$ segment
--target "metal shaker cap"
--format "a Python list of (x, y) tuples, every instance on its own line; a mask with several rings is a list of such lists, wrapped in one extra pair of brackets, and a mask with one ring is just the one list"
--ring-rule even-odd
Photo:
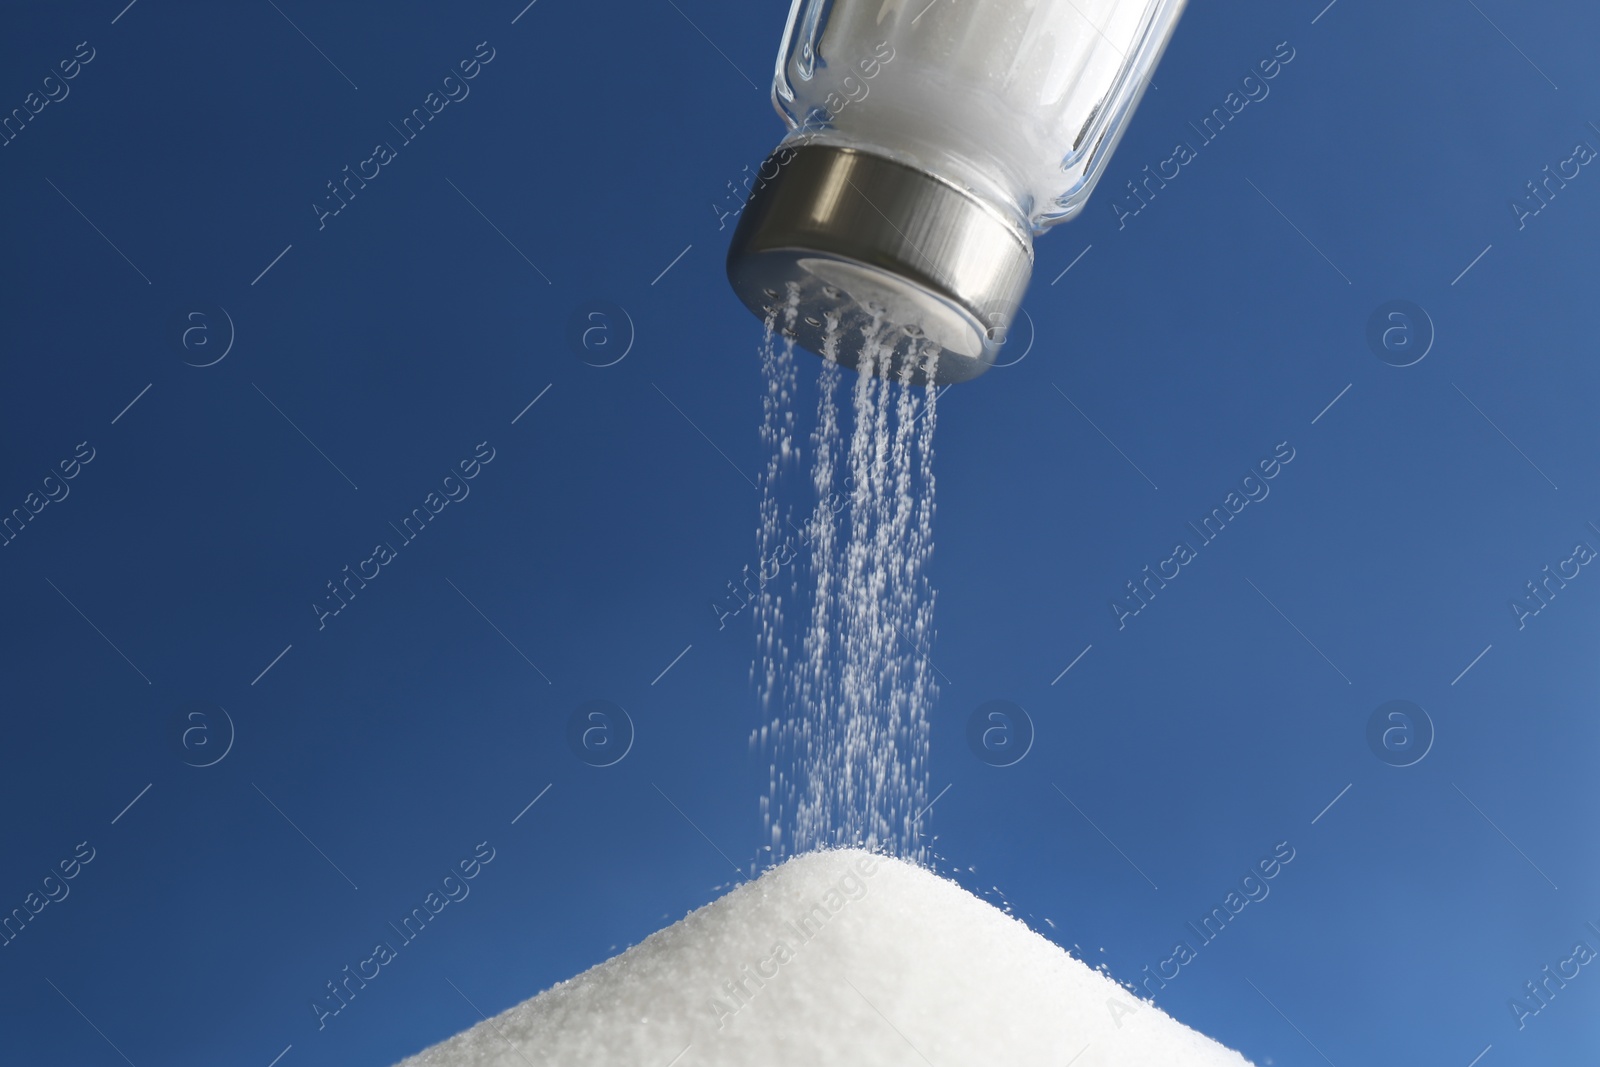
[[(810, 144), (781, 148), (765, 163), (736, 229), (728, 255), (726, 272), (737, 295), (759, 318), (776, 313), (778, 327), (804, 347), (820, 354), (829, 329), (837, 336), (837, 361), (853, 367), (874, 341), (879, 349), (879, 372), (898, 379), (911, 361), (910, 381), (924, 384), (929, 351), (937, 346), (936, 385), (976, 378), (992, 365), (1031, 278), (1033, 256), (1031, 234), (979, 197), (936, 175), (872, 153), (832, 145)], [(790, 300), (798, 301), (791, 321), (785, 310)]]

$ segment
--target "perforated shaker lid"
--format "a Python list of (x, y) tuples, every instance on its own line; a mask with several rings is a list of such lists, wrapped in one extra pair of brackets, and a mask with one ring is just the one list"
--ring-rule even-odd
[[(1032, 236), (990, 204), (936, 175), (872, 153), (833, 145), (781, 147), (766, 163), (737, 226), (728, 255), (727, 272), (736, 294), (757, 316), (777, 315), (777, 325), (804, 347), (821, 353), (825, 336), (835, 336), (839, 363), (856, 366), (871, 336), (889, 355), (877, 370), (898, 378), (910, 360), (912, 382), (925, 382), (927, 355), (937, 345), (936, 384), (970, 380), (992, 365), (1032, 274)], [(784, 312), (790, 299), (796, 302), (792, 317)]]

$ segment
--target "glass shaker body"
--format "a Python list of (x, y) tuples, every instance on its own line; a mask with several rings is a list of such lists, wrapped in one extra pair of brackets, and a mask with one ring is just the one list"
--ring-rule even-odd
[(773, 101), (792, 131), (785, 143), (832, 143), (885, 154), (952, 179), (1014, 212), (1035, 232), (1080, 212), (1145, 90), (1184, 4), (1177, 0), (796, 0), (791, 10), (774, 78)]

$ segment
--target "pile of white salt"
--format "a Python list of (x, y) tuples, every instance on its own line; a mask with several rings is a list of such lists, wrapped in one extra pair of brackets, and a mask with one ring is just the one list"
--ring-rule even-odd
[(990, 1065), (1101, 1067), (1246, 1067), (1243, 1057), (1170, 1018), (996, 908), (920, 866), (846, 848), (805, 854), (772, 869), (621, 954), (404, 1062), (402, 1067), (747, 1067), (810, 1067), (833, 1064), (916, 1065), (923, 1067)]

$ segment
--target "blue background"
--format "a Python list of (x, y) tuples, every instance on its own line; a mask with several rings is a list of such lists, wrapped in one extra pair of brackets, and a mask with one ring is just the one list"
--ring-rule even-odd
[[(0, 552), (5, 725), (0, 749), (0, 911), (15, 908), (84, 840), (96, 857), (0, 954), (0, 1061), (99, 1064), (389, 1064), (588, 967), (711, 899), (762, 860), (748, 612), (719, 630), (711, 604), (754, 558), (760, 330), (722, 278), (729, 190), (780, 138), (766, 88), (786, 5), (728, 0), (345, 5), (98, 2), (9, 11), (0, 50), (0, 106), (9, 111), (85, 39), (96, 57), (0, 154), (3, 327), (0, 507), (9, 513), (85, 440), (96, 458)], [(1600, 949), (1600, 869), (1595, 855), (1599, 580), (1585, 569), (1521, 629), (1509, 603), (1581, 541), (1600, 547), (1594, 419), (1600, 176), (1589, 166), (1520, 230), (1509, 202), (1581, 140), (1600, 147), (1599, 13), (1580, 3), (1195, 3), (1085, 216), (1041, 239), (1021, 361), (946, 394), (936, 442), (939, 705), (933, 710), (932, 832), (942, 868), (1122, 979), (1137, 979), (1280, 840), (1296, 859), (1158, 998), (1163, 1009), (1264, 1064), (1566, 1063), (1600, 1052), (1600, 975), (1587, 968), (1520, 1031), (1506, 1002), (1583, 940)], [(496, 850), (471, 890), (320, 1033), (308, 1003), (484, 840)], [(1270, 489), (1120, 631), (1108, 603), (1283, 441), (1296, 451)], [(1296, 57), (1179, 177), (1120, 230), (1109, 202), (1287, 40)], [(495, 460), (323, 630), (309, 606), (485, 440)], [(483, 40), (495, 59), (323, 230), (310, 208)], [(565, 742), (568, 716), (587, 699), (617, 701), (637, 727), (627, 758), (607, 769), (584, 765)], [(990, 698), (1017, 701), (1037, 730), (1025, 760), (996, 769), (966, 747), (967, 717)], [(1368, 316), (1394, 298), (1425, 307), (1438, 335), (1421, 363), (1391, 367), (1367, 345)], [(1367, 719), (1392, 698), (1425, 707), (1437, 738), (1414, 767), (1390, 767), (1367, 745)], [(621, 363), (589, 366), (568, 325), (599, 300), (626, 311), (603, 320)]]

